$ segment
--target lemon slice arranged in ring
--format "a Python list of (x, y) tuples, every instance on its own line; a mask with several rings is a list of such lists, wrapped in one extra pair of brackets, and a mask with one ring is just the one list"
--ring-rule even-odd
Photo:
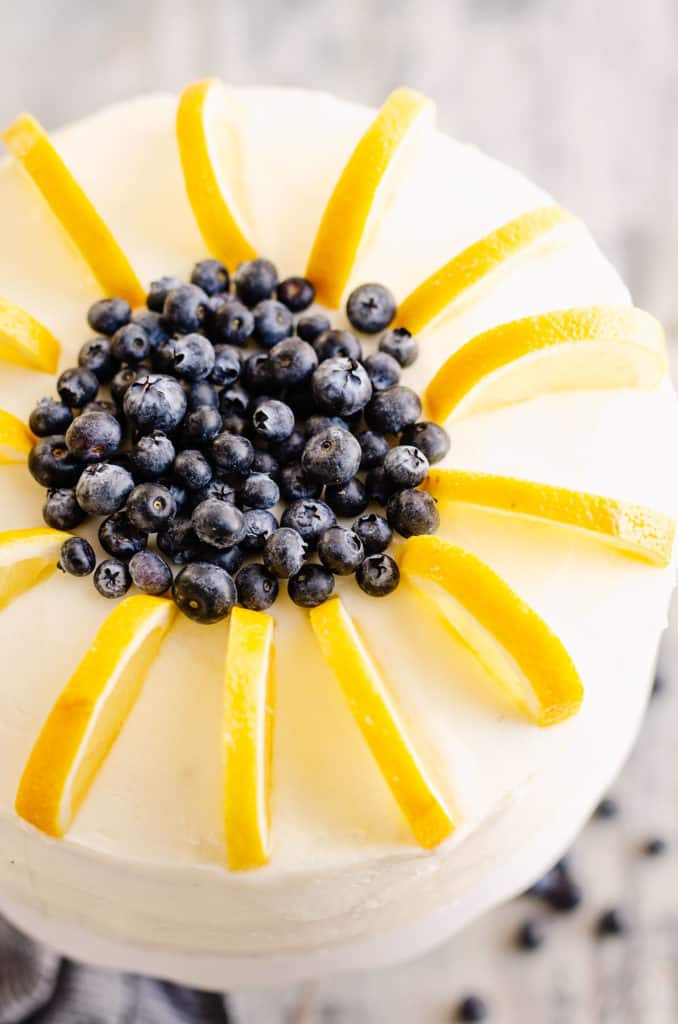
[(242, 197), (236, 194), (240, 185), (240, 169), (236, 161), (239, 148), (232, 96), (218, 79), (212, 78), (192, 83), (182, 92), (177, 112), (176, 130), (186, 189), (198, 226), (210, 252), (232, 269), (239, 263), (253, 258), (256, 254), (242, 208)]
[(442, 316), (452, 312), (456, 305), (460, 305), (478, 285), (486, 283), (501, 271), (507, 269), (520, 258), (530, 254), (552, 240), (557, 228), (578, 223), (573, 216), (556, 204), (529, 211), (508, 222), (471, 245), (434, 272), (399, 304), (397, 317), (398, 325), (406, 328), (413, 334), (419, 333)]
[(56, 570), (61, 546), (72, 534), (44, 527), (40, 528), (0, 532), (0, 609), (5, 607), (18, 596), (47, 577)]
[(517, 516), (543, 520), (587, 532), (639, 558), (664, 567), (670, 563), (675, 533), (675, 521), (665, 514), (641, 505), (551, 485), (499, 475), (433, 468), (423, 485), (438, 501), (459, 502)]
[(51, 374), (55, 373), (58, 365), (61, 349), (60, 344), (48, 329), (23, 309), (0, 296), (0, 360)]
[(426, 848), (433, 848), (447, 838), (454, 830), (454, 822), (429, 778), (379, 670), (340, 599), (336, 597), (309, 611), (311, 624), (324, 659), (338, 680), (352, 714), (366, 741), (394, 797), (408, 821), (419, 844)]
[(274, 708), (273, 647), (274, 619), (265, 613), (235, 608), (231, 616), (225, 675), (224, 708), (224, 744), (225, 754), (224, 809), (228, 866), (234, 871), (251, 869), (267, 864), (269, 856), (270, 804)]
[(400, 562), (401, 573), (412, 582), (427, 581), (437, 585), (441, 609), (451, 624), (489, 672), (535, 720), (539, 726), (553, 725), (577, 713), (583, 697), (583, 687), (576, 669), (563, 644), (531, 607), (524, 602), (506, 583), (483, 562), (465, 549), (445, 542), (435, 537), (410, 538), (403, 546)]
[(20, 464), (25, 463), (26, 457), (36, 440), (29, 428), (19, 419), (7, 411), (0, 409), (0, 465)]
[(552, 392), (582, 389), (652, 388), (659, 384), (668, 366), (663, 328), (650, 314), (632, 307), (599, 307), (595, 306), (554, 311), (505, 323), (477, 335), (450, 356), (426, 387), (425, 400), (431, 417), (439, 422)]
[(106, 295), (124, 298), (133, 306), (145, 303), (145, 293), (134, 270), (111, 232), (52, 144), (42, 126), (30, 114), (22, 114), (5, 130), (2, 137), (7, 146), (29, 175), (89, 266)]
[(430, 99), (408, 88), (400, 88), (391, 93), (354, 149), (337, 182), (326, 206), (316, 235), (306, 269), (306, 275), (314, 284), (318, 301), (331, 309), (339, 306), (361, 248), (392, 196), (427, 133), (433, 130), (435, 119), (435, 106)]
[(92, 644), (54, 705), (36, 741), (21, 778), (15, 804), (18, 815), (49, 836), (60, 837), (66, 833), (140, 694), (146, 675), (173, 620), (176, 607), (168, 600), (145, 596), (134, 596), (121, 602), (104, 622)]

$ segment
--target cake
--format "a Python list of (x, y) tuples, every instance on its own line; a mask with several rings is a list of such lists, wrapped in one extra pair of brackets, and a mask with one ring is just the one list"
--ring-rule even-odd
[[(260, 985), (391, 962), (427, 949), (488, 908), (526, 888), (563, 853), (620, 767), (639, 728), (674, 582), (673, 528), (678, 492), (673, 466), (678, 418), (659, 325), (639, 309), (583, 224), (516, 172), (434, 130), (431, 102), (402, 90), (378, 114), (320, 93), (283, 89), (236, 89), (201, 83), (179, 98), (154, 94), (112, 107), (55, 133), (50, 139), (103, 221), (74, 224), (82, 194), (55, 205), (25, 137), (30, 121), (7, 133), (11, 154), (0, 167), (0, 397), (2, 450), (0, 528), (0, 911), (31, 934), (78, 959), (214, 988)], [(376, 600), (350, 580), (337, 578), (336, 597), (308, 613), (282, 593), (271, 609), (205, 626), (171, 613), (167, 598), (129, 597), (113, 608), (87, 581), (52, 572), (63, 537), (43, 537), (39, 491), (25, 466), (29, 413), (89, 337), (83, 316), (116, 272), (140, 306), (149, 283), (168, 273), (188, 281), (192, 265), (211, 254), (234, 266), (259, 254), (273, 261), (282, 277), (306, 272), (337, 328), (347, 328), (346, 295), (363, 282), (383, 282), (399, 301), (395, 320), (419, 337), (419, 359), (403, 370), (402, 382), (422, 395), (430, 416), (445, 424), (452, 444), (422, 485), (438, 501), (437, 535), (397, 543), (402, 583), (390, 596)], [(80, 663), (85, 689), (102, 666), (86, 654), (121, 608), (137, 608), (128, 645), (167, 633), (98, 770), (63, 819), (35, 807), (64, 766), (35, 759), (46, 722)], [(249, 761), (232, 760), (224, 828), (224, 660), (228, 647), (231, 682), (240, 671), (233, 631), (243, 622), (261, 630), (248, 693), (259, 728), (274, 725), (273, 762), (258, 745)], [(240, 800), (260, 814), (267, 794), (249, 791), (248, 767), (271, 786), (271, 827), (246, 819)], [(275, 646), (276, 711), (265, 706), (271, 645)], [(214, 150), (199, 151), (210, 116), (222, 117)], [(239, 851), (228, 820), (262, 840)], [(202, 174), (213, 162), (223, 194)], [(232, 691), (227, 702), (227, 720), (240, 712)], [(232, 255), (219, 252), (225, 224)]]

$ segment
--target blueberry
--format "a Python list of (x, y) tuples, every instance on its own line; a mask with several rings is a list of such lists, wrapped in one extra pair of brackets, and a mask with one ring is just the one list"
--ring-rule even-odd
[(328, 329), (313, 340), (313, 347), (320, 362), (333, 358), (344, 357), (358, 361), (362, 361), (362, 346), (356, 335), (347, 330)]
[(395, 316), (396, 308), (396, 303), (391, 291), (379, 284), (365, 284), (355, 289), (349, 296), (346, 307), (347, 316), (352, 326), (363, 333), (374, 334), (387, 328)]
[(536, 919), (529, 918), (522, 923), (519, 928), (516, 936), (516, 940), (519, 947), (527, 951), (533, 951), (539, 948), (543, 945), (545, 939), (545, 935), (543, 927), (540, 921)]
[(479, 996), (473, 995), (469, 995), (463, 999), (458, 1008), (457, 1013), (457, 1019), (466, 1024), (476, 1024), (485, 1020), (488, 1015), (487, 1007), (484, 1001)]
[(245, 534), (241, 542), (242, 549), (249, 552), (258, 551), (263, 549), (268, 539), (278, 529), (278, 523), (274, 515), (268, 510), (253, 508), (242, 512), (245, 525)]
[(78, 359), (78, 365), (91, 371), (101, 383), (106, 383), (112, 379), (118, 367), (116, 360), (113, 354), (111, 340), (106, 337), (95, 337), (84, 343), (79, 350)]
[(410, 489), (400, 491), (389, 498), (387, 505), (387, 514), (389, 525), (404, 537), (408, 537), (434, 533), (439, 527), (439, 515), (434, 498), (425, 491)]
[(331, 414), (350, 416), (366, 407), (372, 396), (372, 385), (363, 366), (355, 360), (345, 357), (336, 357), (324, 360), (314, 372), (311, 383), (313, 396), (319, 409)]
[(250, 398), (248, 392), (241, 386), (237, 384), (230, 387), (225, 387), (221, 392), (219, 396), (219, 408), (221, 413), (224, 418), (234, 414), (240, 417), (245, 417), (249, 411)]
[(394, 484), (387, 478), (383, 465), (374, 467), (367, 472), (365, 479), (365, 486), (369, 500), (378, 504), (385, 506), (394, 492)]
[(122, 438), (121, 426), (116, 418), (108, 413), (92, 411), (83, 413), (75, 419), (68, 429), (65, 436), (67, 445), (70, 452), (84, 463), (89, 463), (104, 460), (117, 452), (120, 446)]
[(74, 488), (48, 489), (42, 511), (43, 519), (48, 526), (54, 529), (67, 531), (75, 528), (84, 520), (85, 514), (78, 504)]
[(237, 382), (241, 373), (243, 361), (240, 349), (230, 344), (216, 344), (214, 348), (215, 361), (209, 378), (215, 384), (229, 387)]
[(129, 323), (118, 329), (112, 337), (111, 348), (113, 355), (118, 362), (128, 364), (135, 365), (148, 358), (151, 352), (151, 344), (148, 336), (143, 327), (135, 323)]
[(400, 443), (406, 445), (413, 445), (423, 453), (431, 464), (437, 463), (443, 459), (450, 449), (450, 439), (445, 429), (436, 423), (427, 421), (423, 421), (408, 425), (401, 434)]
[(359, 567), (356, 573), (356, 579), (361, 589), (371, 597), (383, 597), (388, 595), (396, 589), (400, 580), (400, 573), (397, 563), (388, 554), (378, 553), (366, 557)]
[(348, 422), (341, 417), (337, 416), (327, 416), (319, 414), (314, 414), (307, 419), (304, 428), (304, 435), (307, 440), (317, 434), (330, 428), (335, 428), (347, 431), (351, 431)]
[(57, 381), (57, 390), (62, 401), (69, 407), (81, 409), (89, 402), (96, 398), (100, 382), (92, 371), (84, 367), (66, 369), (59, 377)]
[(126, 560), (145, 548), (147, 543), (147, 536), (145, 532), (139, 530), (130, 523), (125, 510), (121, 509), (104, 519), (99, 528), (98, 534), (99, 542), (106, 553), (118, 559)]
[(425, 455), (416, 447), (408, 445), (401, 445), (390, 449), (383, 462), (384, 470), (388, 479), (399, 489), (416, 487), (424, 481), (429, 472), (429, 464)]
[(190, 412), (202, 407), (209, 407), (215, 409), (219, 409), (220, 396), (213, 384), (205, 380), (192, 383), (185, 383), (184, 388), (187, 400), (187, 407)]
[(253, 310), (254, 318), (254, 327), (253, 336), (258, 343), (269, 349), (285, 338), (292, 334), (293, 326), (293, 319), (292, 314), (288, 308), (280, 302), (269, 298), (258, 303)]
[(320, 496), (322, 485), (307, 475), (300, 463), (295, 462), (285, 465), (281, 471), (279, 483), (281, 497), (288, 501), (292, 501), (304, 498), (315, 498)]
[(580, 886), (568, 876), (564, 875), (556, 879), (554, 884), (546, 895), (549, 905), (556, 911), (562, 913), (569, 913), (577, 909), (580, 905), (583, 898), (583, 894)]
[(279, 283), (276, 289), (276, 297), (282, 303), (293, 313), (298, 313), (308, 308), (313, 302), (315, 298), (315, 288), (308, 279), (297, 276), (292, 276)]
[(101, 413), (105, 413), (115, 418), (122, 427), (125, 424), (119, 408), (115, 402), (111, 399), (97, 399), (88, 403), (81, 411), (81, 415), (92, 412)]
[(249, 472), (254, 458), (254, 449), (251, 442), (247, 438), (234, 434), (223, 432), (214, 439), (211, 446), (211, 455), (214, 463), (222, 473), (229, 475), (244, 476)]
[(173, 365), (176, 376), (192, 382), (208, 378), (215, 366), (215, 352), (212, 343), (201, 334), (190, 333), (174, 341), (174, 352)]
[(288, 593), (291, 600), (296, 604), (305, 608), (313, 608), (325, 602), (331, 595), (334, 589), (334, 576), (328, 569), (320, 565), (307, 563), (298, 572), (288, 580)]
[(200, 556), (202, 546), (195, 533), (190, 518), (177, 517), (157, 533), (157, 542), (159, 549), (176, 564), (181, 564), (193, 561)]
[(58, 568), (64, 572), (77, 577), (83, 577), (91, 574), (94, 570), (96, 563), (96, 555), (92, 546), (86, 539), (78, 537), (71, 537), (61, 545)]
[(283, 339), (271, 349), (269, 357), (272, 377), (275, 383), (281, 387), (293, 387), (305, 384), (309, 379), (318, 365), (318, 358), (312, 346), (308, 343), (296, 337), (291, 337)]
[(118, 328), (129, 322), (131, 315), (131, 308), (128, 302), (120, 298), (107, 298), (95, 302), (88, 310), (87, 319), (88, 325), (97, 333), (112, 336)]
[(319, 499), (301, 499), (290, 504), (283, 513), (281, 519), (281, 526), (294, 528), (302, 537), (306, 543), (309, 551), (314, 549), (322, 533), (336, 523), (336, 516), (328, 505)]
[(129, 562), (129, 571), (133, 582), (143, 593), (154, 596), (159, 596), (166, 593), (172, 585), (173, 577), (172, 571), (167, 563), (161, 556), (154, 552), (146, 550), (136, 553)]
[(245, 525), (242, 512), (233, 505), (215, 498), (209, 498), (197, 505), (192, 514), (192, 523), (196, 534), (200, 540), (217, 548), (228, 548), (240, 543), (245, 535)]
[(214, 321), (212, 327), (212, 337), (216, 343), (228, 343), (233, 345), (242, 346), (252, 335), (254, 328), (254, 317), (251, 311), (239, 302), (228, 302), (220, 305), (214, 314)]
[(325, 492), (325, 499), (337, 516), (346, 517), (356, 516), (364, 512), (369, 503), (366, 487), (359, 477), (355, 477), (343, 485), (328, 485)]
[(262, 352), (256, 352), (246, 358), (243, 366), (242, 377), (243, 382), (248, 391), (257, 395), (269, 394), (276, 389), (272, 373), (272, 367), (268, 353)]
[(358, 470), (361, 459), (361, 448), (356, 438), (346, 430), (332, 427), (313, 435), (307, 442), (301, 458), (302, 467), (308, 475), (324, 484), (339, 485), (346, 483), (354, 477)]
[(278, 274), (274, 265), (266, 259), (257, 258), (239, 265), (234, 276), (235, 289), (238, 297), (245, 305), (251, 307), (263, 300), (270, 298), (278, 283)]
[(151, 352), (156, 352), (154, 351), (169, 341), (170, 336), (164, 321), (160, 313), (141, 309), (133, 313), (132, 319), (132, 323), (142, 328), (145, 332), (149, 341)]
[(367, 357), (363, 364), (371, 381), (374, 391), (382, 391), (397, 385), (400, 379), (401, 371), (400, 366), (394, 358), (384, 352), (376, 352)]
[(176, 508), (174, 500), (171, 494), (164, 486), (151, 482), (138, 484), (128, 496), (125, 508), (129, 521), (137, 528), (146, 532), (155, 532), (167, 524), (176, 514)]
[(277, 479), (280, 470), (280, 466), (278, 461), (270, 452), (261, 450), (255, 452), (251, 468), (252, 473), (265, 473), (275, 479)]
[(224, 481), (213, 478), (210, 483), (196, 494), (194, 505), (196, 505), (210, 497), (233, 504), (235, 504), (235, 492), (234, 488)]
[(365, 557), (364, 549), (360, 538), (351, 530), (338, 526), (334, 526), (325, 531), (318, 542), (318, 553), (320, 560), (324, 566), (336, 575), (349, 575), (354, 573)]
[(181, 334), (185, 334), (198, 331), (206, 325), (211, 312), (205, 292), (194, 285), (181, 285), (167, 293), (163, 307), (163, 317), (173, 332)]
[(307, 550), (307, 544), (296, 530), (288, 527), (280, 527), (265, 541), (263, 559), (267, 567), (277, 576), (283, 578), (291, 577), (301, 570)]
[(183, 422), (181, 434), (183, 441), (189, 445), (206, 446), (222, 431), (223, 421), (220, 413), (215, 409), (208, 406), (203, 406), (187, 414)]
[(277, 577), (263, 565), (254, 563), (246, 566), (240, 570), (236, 578), (236, 584), (239, 604), (244, 608), (256, 611), (262, 611), (268, 609), (275, 601), (278, 595), (279, 587)]
[(71, 409), (62, 402), (50, 397), (45, 397), (40, 399), (32, 411), (29, 418), (29, 427), (34, 434), (39, 437), (46, 437), (52, 435), (61, 435), (65, 433), (73, 419)]
[(170, 376), (151, 374), (138, 379), (129, 386), (124, 394), (123, 405), (125, 414), (132, 423), (135, 429), (143, 433), (149, 432), (155, 429), (170, 433), (178, 427), (184, 417), (187, 407), (187, 399), (184, 391), (179, 382)]
[(127, 565), (119, 560), (111, 558), (103, 561), (97, 566), (94, 575), (94, 586), (100, 595), (109, 599), (115, 599), (123, 597), (131, 587), (132, 581)]
[(188, 617), (201, 624), (210, 624), (221, 620), (229, 615), (237, 599), (237, 591), (232, 577), (221, 567), (207, 563), (196, 562), (186, 566), (176, 575), (172, 590), (174, 600), (181, 611)]
[(280, 497), (278, 485), (273, 479), (264, 474), (250, 474), (244, 482), (240, 490), (240, 502), (243, 507), (254, 509), (267, 509), (276, 505)]
[(202, 544), (198, 553), (198, 560), (219, 566), (232, 576), (238, 571), (243, 563), (245, 556), (241, 545), (235, 545), (229, 548), (221, 549), (217, 549), (208, 545)]
[(76, 484), (80, 475), (82, 467), (78, 459), (68, 449), (65, 436), (60, 435), (53, 435), (40, 438), (32, 448), (28, 457), (28, 468), (35, 480), (44, 487), (53, 488), (66, 488)]
[(138, 439), (130, 454), (130, 458), (135, 476), (138, 480), (156, 480), (166, 475), (170, 470), (173, 464), (175, 456), (175, 448), (171, 440), (162, 431), (156, 430)]
[(301, 339), (311, 343), (322, 334), (331, 328), (331, 324), (330, 319), (323, 314), (316, 313), (300, 318), (297, 324), (296, 333)]
[(211, 466), (202, 452), (194, 449), (185, 449), (177, 454), (174, 464), (174, 473), (178, 480), (190, 491), (199, 491), (209, 484), (213, 474)]
[(413, 364), (418, 356), (418, 344), (416, 340), (406, 328), (400, 327), (386, 332), (379, 341), (379, 351), (390, 355), (398, 362), (401, 367), (405, 368)]
[(601, 914), (597, 922), (596, 927), (597, 934), (601, 937), (616, 936), (624, 934), (628, 929), (628, 922), (624, 913), (620, 908), (609, 908)]
[(230, 280), (228, 272), (223, 263), (216, 259), (209, 258), (198, 262), (194, 266), (190, 277), (191, 283), (199, 287), (210, 297), (228, 291)]
[(294, 432), (295, 419), (294, 414), (288, 405), (276, 399), (265, 399), (258, 404), (252, 416), (252, 424), (257, 435), (271, 442), (280, 442), (286, 440)]
[(422, 408), (420, 399), (416, 392), (409, 388), (402, 386), (396, 386), (385, 390), (375, 392), (365, 411), (365, 417), (368, 427), (385, 434), (400, 434), (409, 426), (415, 423), (421, 414)]
[(301, 458), (306, 442), (303, 432), (295, 429), (288, 437), (281, 441), (277, 442), (271, 442), (269, 445), (270, 452), (281, 465), (286, 465), (293, 462), (298, 462)]
[(391, 543), (393, 536), (392, 530), (385, 518), (375, 513), (369, 513), (360, 516), (353, 524), (352, 528), (362, 542), (366, 555), (371, 555), (385, 551)]
[(82, 509), (90, 515), (109, 515), (122, 507), (134, 486), (133, 478), (127, 470), (111, 463), (101, 462), (86, 467), (79, 479), (76, 488), (76, 497)]
[(127, 391), (131, 385), (139, 379), (140, 371), (134, 367), (125, 367), (117, 372), (111, 381), (110, 388), (112, 398), (116, 403), (121, 404)]
[(180, 279), (170, 276), (164, 276), (152, 282), (151, 283), (146, 302), (148, 309), (157, 313), (162, 313), (167, 296), (170, 292), (182, 287), (182, 283)]
[(357, 440), (360, 445), (362, 454), (361, 458), (360, 469), (366, 470), (381, 466), (389, 450), (389, 445), (385, 436), (370, 430), (366, 430), (357, 434)]
[(157, 347), (152, 353), (150, 362), (152, 371), (157, 374), (175, 376), (174, 360), (175, 354), (175, 343), (174, 339), (169, 339)]
[(171, 479), (163, 478), (158, 481), (170, 492), (174, 500), (177, 515), (182, 515), (187, 507), (189, 502), (189, 493), (182, 483), (175, 479)]

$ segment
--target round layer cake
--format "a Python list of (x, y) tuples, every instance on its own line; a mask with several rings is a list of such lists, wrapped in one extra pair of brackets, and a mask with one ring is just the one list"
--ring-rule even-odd
[[(443, 505), (439, 535), (476, 553), (534, 608), (564, 643), (584, 684), (580, 713), (553, 728), (540, 729), (489, 684), (485, 670), (413, 589), (404, 586), (383, 602), (340, 580), (339, 591), (380, 665), (458, 824), (452, 836), (432, 851), (418, 848), (317, 646), (306, 613), (283, 597), (274, 605), (278, 706), (275, 732), (272, 846), (269, 865), (248, 873), (227, 870), (222, 809), (221, 714), (226, 624), (203, 627), (179, 616), (148, 676), (143, 692), (66, 837), (50, 840), (18, 818), (13, 806), (23, 767), (49, 710), (111, 608), (90, 585), (57, 574), (18, 598), (0, 615), (0, 909), (21, 926), (75, 958), (217, 988), (256, 985), (388, 962), (426, 949), (492, 905), (525, 889), (564, 851), (621, 765), (640, 724), (674, 579), (674, 569), (648, 566), (573, 530), (458, 505)], [(657, 389), (562, 391), (452, 421), (446, 467), (506, 474), (642, 503), (674, 516), (678, 508), (678, 481), (674, 472), (678, 407), (668, 378)], [(177, 97), (157, 94), (114, 107), (55, 133), (54, 142), (146, 283), (165, 273), (187, 278), (193, 262), (208, 255), (187, 200), (175, 134)], [(283, 275), (303, 273), (319, 221), (338, 174), (374, 113), (323, 94), (290, 90), (238, 89), (243, 178), (257, 251), (274, 261)], [(416, 163), (377, 224), (350, 282), (381, 281), (400, 299), (456, 253), (506, 222), (551, 200), (523, 177), (468, 146), (436, 133), (422, 142)], [(487, 328), (516, 318), (576, 306), (629, 306), (629, 293), (583, 226), (573, 224), (565, 240), (519, 262), (451, 319), (431, 328), (403, 382), (421, 391), (452, 350)], [(48, 325), (64, 345), (60, 367), (72, 366), (88, 333), (83, 314), (101, 291), (28, 178), (9, 159), (0, 168), (0, 291)], [(41, 496), (24, 466), (2, 468), (0, 531), (40, 525)], [(52, 378), (4, 364), (0, 370), (0, 406), (25, 419), (38, 397), (54, 391)]]

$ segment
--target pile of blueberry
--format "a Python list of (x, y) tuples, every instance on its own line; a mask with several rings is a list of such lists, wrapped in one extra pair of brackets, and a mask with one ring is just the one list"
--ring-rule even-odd
[[(439, 521), (434, 499), (418, 487), (450, 446), (446, 432), (437, 424), (422, 421), (419, 395), (399, 383), (402, 369), (417, 359), (417, 342), (404, 328), (387, 330), (397, 311), (390, 291), (373, 283), (356, 288), (347, 301), (347, 316), (357, 332), (380, 336), (377, 350), (366, 356), (356, 332), (333, 329), (327, 316), (317, 312), (299, 316), (315, 301), (312, 283), (297, 276), (280, 281), (273, 263), (259, 258), (238, 267), (232, 285), (224, 265), (210, 258), (195, 265), (189, 285), (168, 276), (152, 283), (145, 308), (134, 312), (119, 297), (98, 301), (89, 309), (88, 324), (98, 334), (81, 347), (77, 367), (65, 370), (57, 380), (59, 399), (43, 398), (30, 415), (30, 427), (39, 438), (27, 459), (32, 476), (48, 491), (42, 515), (49, 526), (72, 531), (88, 517), (103, 517), (97, 536), (108, 557), (98, 563), (91, 543), (77, 536), (63, 546), (59, 567), (77, 577), (94, 573), (94, 586), (104, 597), (119, 598), (134, 584), (148, 595), (171, 593), (182, 612), (199, 622), (212, 623), (228, 615), (235, 603), (257, 611), (270, 607), (279, 593), (279, 579), (287, 579), (290, 598), (302, 607), (314, 607), (332, 595), (335, 575), (355, 574), (358, 585), (371, 596), (385, 596), (399, 584), (398, 565), (386, 552), (395, 531), (404, 537), (435, 532)], [(338, 524), (337, 518), (353, 520), (350, 528)], [(370, 504), (381, 506), (384, 515), (368, 510)], [(283, 505), (279, 521), (272, 510)], [(181, 566), (175, 577), (169, 563)]]

